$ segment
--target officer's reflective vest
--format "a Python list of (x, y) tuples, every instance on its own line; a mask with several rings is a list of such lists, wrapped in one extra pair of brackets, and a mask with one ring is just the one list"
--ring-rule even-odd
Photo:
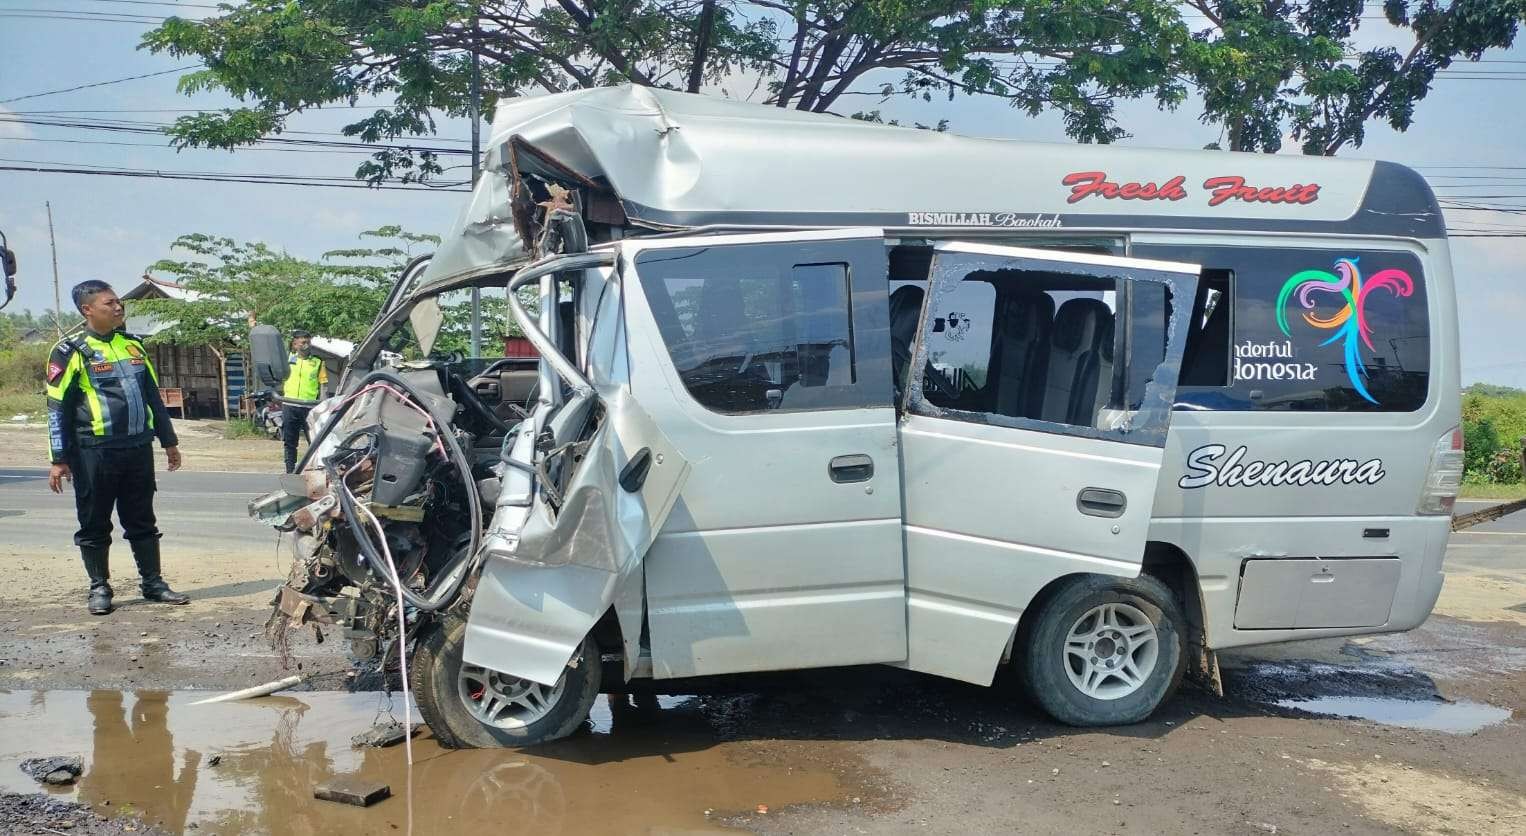
[(319, 398), (321, 389), (321, 377), (323, 370), (323, 362), (321, 358), (310, 355), (305, 358), (293, 355), (290, 360), (291, 364), (290, 372), (284, 384), (283, 397), (301, 400), (314, 401)]
[(47, 371), (47, 399), (49, 411), (50, 446), (54, 461), (60, 461), (74, 441), (89, 446), (106, 443), (136, 444), (148, 441), (157, 435), (164, 446), (174, 446), (175, 437), (158, 392), (158, 377), (140, 339), (118, 331), (104, 337), (88, 334), (59, 343), (50, 355)]

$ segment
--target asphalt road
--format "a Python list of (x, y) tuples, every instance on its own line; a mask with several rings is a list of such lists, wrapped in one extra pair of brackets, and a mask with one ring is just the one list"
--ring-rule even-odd
[[(1448, 547), (1446, 565), (1483, 570), (1507, 570), (1519, 574), (1526, 559), (1526, 510), (1486, 523), (1480, 524), (1452, 534)], [(1497, 503), (1493, 500), (1458, 502), (1457, 513), (1465, 513), (1480, 510)]]
[[(276, 489), (276, 476), (264, 474), (204, 472), (157, 473), (159, 491), (156, 500), (156, 510), (166, 549), (195, 548), (194, 544), (213, 536), (220, 551), (264, 551), (274, 549), (275, 531), (246, 517), (249, 500)], [(46, 469), (28, 468), (24, 469), (0, 469), (0, 544), (15, 550), (68, 546), (73, 530), (77, 527), (72, 492), (66, 485), (63, 495), (54, 495), (48, 490)], [(119, 539), (122, 533), (118, 527), (114, 536)]]

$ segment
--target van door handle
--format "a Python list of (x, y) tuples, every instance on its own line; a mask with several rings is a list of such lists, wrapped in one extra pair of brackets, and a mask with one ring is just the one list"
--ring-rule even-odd
[(1126, 498), (1123, 493), (1115, 490), (1096, 488), (1085, 488), (1079, 492), (1076, 502), (1078, 510), (1082, 513), (1093, 516), (1109, 518), (1117, 518), (1122, 516), (1127, 506)]
[(874, 469), (872, 458), (864, 454), (853, 454), (834, 457), (829, 464), (829, 475), (834, 483), (850, 483), (867, 481), (873, 477)]

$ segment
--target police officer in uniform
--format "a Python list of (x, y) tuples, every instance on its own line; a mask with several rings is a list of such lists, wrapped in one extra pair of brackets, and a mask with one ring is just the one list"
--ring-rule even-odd
[(87, 324), (82, 335), (61, 341), (51, 352), (46, 373), (51, 462), (50, 490), (61, 494), (63, 479), (72, 481), (80, 527), (75, 535), (90, 581), (87, 609), (94, 615), (106, 615), (113, 610), (108, 559), (114, 507), (140, 573), (140, 588), (145, 601), (186, 605), (188, 597), (172, 590), (161, 576), (159, 539), (152, 499), (156, 488), (151, 441), (157, 437), (166, 454), (169, 471), (182, 466), (176, 435), (159, 393), (157, 374), (140, 339), (122, 332), (125, 319), (122, 302), (107, 283), (93, 280), (77, 284), (70, 293)]
[[(323, 387), (328, 381), (326, 369), (321, 358), (310, 355), (311, 336), (307, 331), (293, 331), (290, 347), (292, 352), (289, 357), (290, 369), (284, 385), (283, 394), (285, 398), (306, 401), (318, 401)], [(282, 429), (285, 458), (285, 471), (289, 474), (296, 470), (298, 437), (306, 432), (306, 422), (311, 407), (283, 404)]]

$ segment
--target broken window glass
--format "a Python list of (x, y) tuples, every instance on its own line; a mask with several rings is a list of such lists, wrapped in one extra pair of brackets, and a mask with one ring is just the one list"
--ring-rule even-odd
[[(1055, 258), (956, 252), (938, 253), (933, 262), (932, 298), (921, 322), (923, 340), (913, 360), (907, 407), (911, 412), (937, 417), (1125, 441), (1156, 446), (1164, 442), (1170, 400), (1175, 388), (1187, 323), (1172, 310), (1176, 292), (1194, 295), (1197, 277), (1133, 263), (1065, 263)], [(912, 291), (915, 285), (906, 281), (894, 294)]]

